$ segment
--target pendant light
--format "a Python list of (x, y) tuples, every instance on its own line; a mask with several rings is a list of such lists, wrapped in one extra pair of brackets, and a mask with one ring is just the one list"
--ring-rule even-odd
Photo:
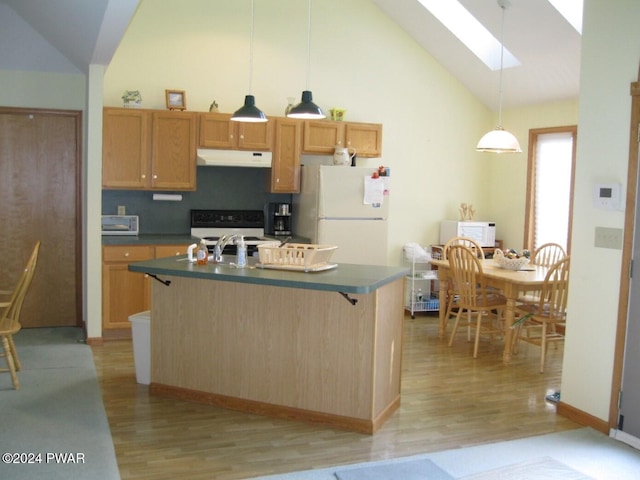
[(246, 95), (244, 105), (232, 115), (231, 120), (241, 122), (267, 122), (268, 120), (264, 113), (255, 106), (255, 97), (251, 94), (252, 86), (253, 53), (253, 42), (254, 20), (254, 0), (251, 0), (251, 17), (250, 40), (250, 53), (249, 86), (249, 95)]
[(503, 83), (503, 73), (504, 45), (503, 41), (504, 33), (504, 20), (506, 8), (510, 5), (508, 0), (496, 0), (502, 11), (501, 40), (500, 38), (501, 47), (500, 68), (499, 103), (499, 113), (498, 126), (493, 130), (485, 134), (480, 140), (477, 145), (476, 150), (481, 152), (502, 153), (519, 153), (522, 151), (518, 141), (514, 135), (504, 129), (502, 125), (502, 105)]
[(311, 0), (308, 0), (308, 28), (307, 51), (307, 69), (306, 88), (302, 93), (301, 102), (295, 106), (287, 113), (287, 117), (302, 119), (322, 119), (326, 117), (321, 108), (314, 103), (313, 104), (312, 93), (309, 89), (310, 61), (311, 10)]

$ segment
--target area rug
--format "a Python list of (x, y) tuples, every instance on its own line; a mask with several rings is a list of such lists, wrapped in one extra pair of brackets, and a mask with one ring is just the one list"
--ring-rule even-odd
[[(50, 479), (101, 479), (108, 480), (120, 478), (111, 435), (97, 378), (91, 348), (82, 342), (82, 330), (77, 328), (40, 328), (23, 330), (14, 338), (23, 369), (18, 374), (21, 389), (14, 390), (8, 373), (0, 373), (0, 453), (2, 457), (0, 464), (0, 478), (14, 480), (42, 478)], [(4, 367), (5, 358), (0, 358), (0, 366)]]
[[(262, 480), (337, 480), (337, 474), (348, 470), (365, 472), (368, 467), (396, 466), (408, 462), (429, 460), (453, 479), (478, 480), (492, 479), (527, 480), (557, 479), (562, 480), (589, 479), (600, 480), (638, 480), (640, 470), (640, 451), (590, 428), (578, 428), (573, 430), (506, 441), (390, 459), (357, 464), (328, 467), (282, 474), (258, 477)], [(397, 480), (405, 477), (369, 477), (364, 474), (353, 479), (364, 480), (386, 478)], [(557, 475), (544, 477), (539, 475), (554, 470)]]
[(435, 480), (453, 480), (454, 478), (428, 459), (419, 459), (417, 460), (409, 460), (404, 462), (376, 465), (367, 465), (356, 468), (336, 470), (335, 475), (338, 480)]
[(473, 475), (462, 477), (458, 480), (567, 480), (593, 480), (593, 478), (585, 475), (550, 457), (536, 458), (538, 459), (529, 460), (506, 466), (493, 469)]

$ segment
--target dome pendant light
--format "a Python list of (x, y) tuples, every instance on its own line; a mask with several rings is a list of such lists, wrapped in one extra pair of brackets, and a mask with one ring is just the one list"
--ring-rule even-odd
[(507, 131), (502, 126), (502, 105), (503, 83), (503, 71), (504, 45), (503, 41), (504, 33), (504, 20), (506, 8), (510, 5), (508, 0), (496, 0), (502, 11), (501, 40), (500, 38), (501, 48), (500, 71), (499, 100), (499, 116), (498, 125), (495, 130), (490, 131), (483, 136), (477, 144), (476, 151), (482, 152), (501, 153), (519, 153), (522, 151), (518, 141), (514, 135)]
[(295, 106), (287, 113), (287, 117), (302, 119), (322, 119), (326, 117), (321, 108), (314, 103), (312, 97), (312, 92), (308, 89), (309, 85), (310, 65), (310, 42), (311, 20), (311, 0), (308, 0), (308, 30), (307, 53), (307, 71), (306, 88), (302, 93), (301, 102)]
[[(255, 97), (250, 94), (245, 96), (245, 101), (243, 106), (232, 115), (231, 120), (241, 122), (267, 122), (268, 120), (264, 113), (255, 106)], [(249, 81), (249, 92), (251, 93), (252, 87), (253, 51), (254, 10), (254, 0), (251, 0), (251, 18), (250, 41), (250, 58)]]

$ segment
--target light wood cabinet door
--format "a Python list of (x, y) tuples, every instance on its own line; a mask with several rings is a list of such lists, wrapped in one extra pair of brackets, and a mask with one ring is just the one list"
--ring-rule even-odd
[(266, 122), (258, 122), (254, 123), (248, 122), (233, 122), (237, 124), (237, 148), (242, 150), (272, 151), (274, 145), (273, 128), (274, 121), (271, 119)]
[(380, 157), (382, 152), (382, 124), (348, 122), (341, 122), (316, 120), (318, 121), (304, 121), (304, 128), (302, 153), (333, 154), (336, 146), (354, 147), (358, 157)]
[(103, 112), (103, 153), (102, 184), (104, 188), (127, 189), (142, 189), (148, 185), (149, 169), (149, 146), (150, 120), (148, 112), (134, 109), (110, 108), (105, 108)]
[(150, 290), (149, 279), (142, 273), (128, 271), (128, 263), (151, 259), (155, 256), (153, 246), (103, 246), (102, 284), (103, 302), (102, 314), (103, 336), (113, 330), (130, 331), (129, 315), (150, 309)]
[(335, 146), (344, 144), (344, 122), (323, 121), (319, 120), (315, 121), (307, 119), (304, 123), (303, 142), (302, 153), (334, 154)]
[(195, 113), (170, 111), (153, 111), (152, 150), (151, 165), (152, 171), (150, 187), (156, 190), (196, 190), (196, 152), (197, 130), (197, 118)]
[(173, 256), (181, 256), (186, 254), (187, 252), (188, 245), (156, 245), (155, 248), (155, 258), (163, 258)]
[(202, 113), (200, 116), (199, 146), (203, 148), (235, 149), (244, 150), (270, 151), (273, 147), (273, 132), (272, 121), (255, 123), (245, 122), (236, 122), (231, 120), (231, 114), (217, 113)]
[(382, 124), (355, 123), (345, 123), (345, 146), (355, 148), (357, 156), (364, 157), (380, 157), (382, 153)]
[(207, 148), (233, 149), (235, 142), (235, 128), (234, 123), (230, 120), (231, 114), (213, 113), (201, 113), (199, 121), (200, 125), (199, 130), (199, 147)]
[(270, 174), (270, 180), (269, 191), (273, 193), (300, 193), (300, 168), (302, 123), (298, 120), (282, 118), (271, 120), (275, 122), (275, 143), (272, 160), (272, 166)]

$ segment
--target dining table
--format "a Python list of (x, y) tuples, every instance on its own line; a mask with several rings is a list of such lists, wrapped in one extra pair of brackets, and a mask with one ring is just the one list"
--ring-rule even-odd
[[(499, 289), (506, 299), (506, 307), (504, 311), (504, 338), (503, 363), (511, 363), (513, 352), (513, 335), (514, 331), (511, 327), (515, 320), (515, 307), (518, 302), (518, 297), (525, 292), (538, 292), (542, 290), (548, 267), (531, 264), (527, 264), (519, 270), (512, 270), (501, 267), (492, 259), (482, 259), (480, 262), (487, 286)], [(430, 262), (432, 266), (437, 268), (439, 284), (439, 303), (441, 307), (439, 311), (439, 337), (444, 338), (447, 323), (449, 319), (445, 318), (448, 292), (448, 281), (450, 277), (450, 266), (448, 260), (434, 258)]]

